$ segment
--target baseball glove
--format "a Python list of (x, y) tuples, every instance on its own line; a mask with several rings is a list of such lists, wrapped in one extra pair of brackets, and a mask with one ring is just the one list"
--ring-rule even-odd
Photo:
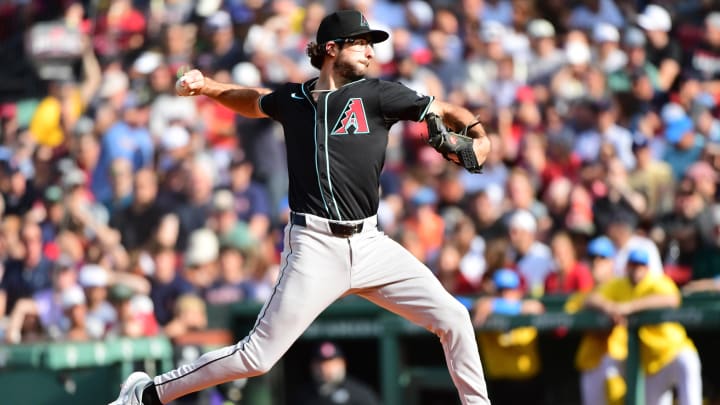
[[(447, 129), (439, 116), (433, 113), (428, 113), (425, 119), (428, 129), (428, 143), (442, 155), (446, 159), (463, 167), (471, 173), (481, 173), (483, 166), (477, 162), (477, 158), (473, 149), (473, 139), (466, 135), (467, 127), (460, 133), (454, 132)], [(451, 158), (456, 156), (456, 159)]]

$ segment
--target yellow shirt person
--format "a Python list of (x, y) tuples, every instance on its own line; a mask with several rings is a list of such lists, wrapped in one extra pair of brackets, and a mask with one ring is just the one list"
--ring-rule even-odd
[[(540, 359), (537, 340), (538, 332), (534, 327), (522, 327), (500, 332), (478, 332), (478, 343), (488, 383), (489, 396), (497, 403), (510, 403), (509, 401), (531, 405), (543, 401), (543, 388), (538, 376), (540, 369)], [(520, 279), (517, 273), (510, 269), (500, 269), (495, 272), (492, 279), (498, 293), (495, 297), (480, 298), (475, 305), (474, 318), (475, 325), (481, 325), (490, 314), (513, 315), (543, 312), (543, 306), (539, 301), (532, 299), (522, 299), (523, 293), (520, 287)]]
[[(640, 358), (645, 375), (645, 400), (648, 405), (658, 404), (663, 396), (674, 387), (677, 391), (678, 403), (686, 405), (702, 405), (702, 388), (699, 357), (694, 345), (687, 335), (683, 326), (673, 322), (666, 322), (661, 324), (644, 326), (639, 329), (640, 349)], [(601, 310), (610, 316), (618, 323), (623, 323), (628, 315), (646, 310), (679, 307), (681, 300), (680, 292), (672, 280), (664, 274), (651, 274), (648, 267), (649, 255), (645, 250), (631, 250), (628, 255), (627, 276), (613, 280), (602, 286), (588, 298), (586, 305)]]
[[(580, 372), (580, 392), (583, 405), (623, 405), (626, 392), (626, 386), (623, 375), (624, 363), (627, 356), (627, 329), (621, 325), (617, 325), (608, 331), (594, 331), (585, 333), (580, 340), (575, 358), (576, 369)], [(614, 275), (613, 263), (616, 250), (612, 242), (606, 236), (599, 236), (588, 243), (587, 252), (590, 259), (591, 271), (596, 285), (595, 290), (613, 279)], [(580, 293), (570, 296), (565, 305), (565, 311), (569, 313), (576, 313), (584, 308), (586, 300), (591, 293)]]

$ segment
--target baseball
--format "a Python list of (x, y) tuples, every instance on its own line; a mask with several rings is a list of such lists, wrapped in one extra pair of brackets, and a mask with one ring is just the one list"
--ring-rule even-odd
[(186, 96), (190, 95), (191, 96), (195, 94), (195, 91), (193, 90), (188, 89), (184, 77), (180, 77), (176, 82), (175, 87), (177, 95)]

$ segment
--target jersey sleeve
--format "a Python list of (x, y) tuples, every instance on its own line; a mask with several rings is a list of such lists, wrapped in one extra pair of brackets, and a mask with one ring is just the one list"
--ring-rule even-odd
[(409, 88), (401, 83), (381, 81), (380, 98), (381, 109), (384, 115), (387, 120), (393, 122), (401, 120), (416, 121), (421, 121), (424, 117), (434, 97), (424, 95)]
[(281, 113), (286, 106), (291, 92), (290, 88), (294, 85), (290, 83), (288, 83), (269, 93), (261, 96), (258, 102), (261, 110), (263, 112), (271, 118), (280, 121), (281, 119)]

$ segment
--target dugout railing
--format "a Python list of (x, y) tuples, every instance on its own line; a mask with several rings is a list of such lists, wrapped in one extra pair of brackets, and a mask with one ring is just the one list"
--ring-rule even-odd
[[(99, 403), (112, 397), (121, 381), (132, 369), (142, 367), (155, 374), (173, 366), (174, 348), (166, 338), (158, 337), (147, 339), (114, 339), (101, 342), (73, 343), (38, 343), (0, 346), (0, 403), (42, 405)], [(349, 297), (330, 306), (305, 332), (298, 343), (308, 345), (321, 339), (333, 339), (342, 342), (370, 342), (371, 351), (360, 355), (377, 380), (376, 384), (385, 405), (407, 405), (420, 404), (425, 390), (444, 390), (453, 395), (452, 383), (441, 359), (414, 365), (412, 358), (425, 351), (437, 353), (441, 347), (432, 334), (362, 299)], [(562, 310), (566, 297), (545, 297), (543, 301), (548, 312), (534, 316), (492, 316), (479, 330), (506, 330), (523, 326), (535, 326), (541, 333), (540, 350), (544, 361), (543, 370), (555, 383), (565, 381), (565, 386), (571, 387), (578, 382), (565, 380), (577, 377), (566, 371), (571, 369), (578, 336), (584, 331), (609, 329), (611, 320), (591, 310), (569, 315)], [(651, 311), (633, 316), (629, 320), (629, 352), (627, 364), (628, 405), (642, 405), (642, 374), (639, 369), (637, 329), (642, 325), (670, 321), (683, 323), (693, 338), (700, 333), (709, 338), (696, 340), (703, 364), (714, 365), (720, 360), (720, 349), (717, 344), (720, 331), (720, 294), (697, 294), (684, 297), (682, 307), (676, 310)], [(252, 405), (285, 405), (281, 387), (295, 374), (307, 374), (307, 364), (297, 360), (307, 358), (290, 356), (275, 368), (274, 376), (249, 385), (256, 392)], [(252, 327), (261, 305), (240, 303), (225, 307), (210, 307), (210, 324), (212, 329), (230, 329), (229, 341), (243, 337)], [(716, 372), (709, 367), (704, 367), (706, 381), (720, 381)], [(573, 399), (556, 397), (552, 403), (572, 403)], [(347, 352), (354, 351), (351, 344)], [(358, 364), (350, 364), (351, 370)]]

